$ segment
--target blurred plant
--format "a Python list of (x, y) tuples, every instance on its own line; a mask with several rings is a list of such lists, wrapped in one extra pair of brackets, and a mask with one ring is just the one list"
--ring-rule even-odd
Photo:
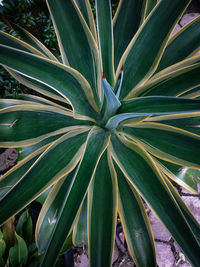
[(9, 266), (15, 267), (26, 266), (38, 266), (41, 256), (38, 255), (38, 250), (36, 245), (34, 241), (34, 236), (32, 219), (30, 215), (26, 209), (20, 216), (20, 217), (16, 216), (10, 219), (1, 227), (0, 232), (0, 267)]

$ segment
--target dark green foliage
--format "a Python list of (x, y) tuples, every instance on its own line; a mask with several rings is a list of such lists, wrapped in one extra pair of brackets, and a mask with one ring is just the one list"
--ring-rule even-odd
[[(15, 28), (15, 24), (20, 26), (24, 28), (30, 32), (46, 45), (53, 53), (57, 54), (58, 48), (56, 37), (52, 22), (49, 14), (47, 8), (45, 1), (33, 0), (3, 0), (2, 4), (3, 4), (0, 8), (0, 30), (8, 33), (18, 38), (20, 38), (19, 34)], [(32, 94), (32, 90), (31, 90), (20, 84), (14, 79), (2, 68), (0, 68), (0, 97), (11, 94), (15, 97), (17, 93), (27, 93)]]

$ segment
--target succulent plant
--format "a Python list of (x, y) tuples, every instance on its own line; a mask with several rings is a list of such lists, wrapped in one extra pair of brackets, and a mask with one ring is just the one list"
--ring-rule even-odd
[(74, 244), (88, 243), (90, 266), (111, 266), (115, 235), (117, 216), (119, 214), (130, 254), (137, 266), (156, 266), (156, 256), (153, 235), (143, 201), (147, 204), (165, 226), (186, 256), (194, 266), (199, 266), (200, 258), (200, 236), (199, 225), (172, 185), (172, 180), (193, 192), (197, 192), (198, 179), (185, 178), (176, 172), (189, 170), (196, 171), (200, 168), (200, 138), (199, 134), (200, 112), (199, 88), (200, 80), (200, 56), (195, 54), (199, 51), (200, 16), (171, 36), (172, 31), (190, 2), (189, 0), (148, 0), (121, 0), (112, 20), (111, 3), (107, 0), (96, 0), (96, 26), (88, 0), (48, 0), (47, 3), (53, 22), (59, 45), (61, 56), (59, 60), (31, 34), (22, 28), (24, 42), (1, 31), (0, 38), (0, 63), (21, 83), (40, 93), (42, 96), (19, 95), (17, 99), (0, 99), (0, 147), (19, 147), (22, 159), (0, 179), (0, 224), (4, 222), (49, 188), (50, 192), (44, 204), (36, 226), (36, 241), (39, 251), (43, 255), (40, 266), (53, 266), (58, 256), (66, 247), (67, 243), (71, 237)]

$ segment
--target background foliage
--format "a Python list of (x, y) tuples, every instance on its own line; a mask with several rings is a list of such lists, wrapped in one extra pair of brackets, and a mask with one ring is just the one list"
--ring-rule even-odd
[[(30, 32), (44, 44), (57, 56), (59, 56), (58, 46), (56, 37), (51, 18), (44, 0), (2, 0), (2, 6), (0, 6), (0, 30), (11, 34), (16, 37), (20, 38), (20, 34), (15, 28), (14, 24), (21, 26)], [(0, 97), (11, 94), (16, 98), (18, 93), (23, 93), (36, 94), (36, 93), (18, 82), (8, 73), (0, 66)], [(112, 9), (114, 14), (118, 4), (119, 0), (112, 0)], [(90, 0), (92, 8), (93, 13), (95, 16), (95, 0)]]

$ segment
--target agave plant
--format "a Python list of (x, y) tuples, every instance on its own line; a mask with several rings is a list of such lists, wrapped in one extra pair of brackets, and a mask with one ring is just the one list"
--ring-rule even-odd
[(179, 170), (184, 171), (188, 168), (197, 171), (200, 167), (200, 137), (199, 133), (200, 113), (199, 87), (200, 83), (200, 56), (196, 55), (200, 45), (200, 16), (171, 36), (172, 31), (190, 2), (189, 0), (146, 0), (121, 0), (113, 20), (111, 14), (111, 3), (107, 0), (96, 0), (96, 26), (88, 0), (47, 0), (58, 41), (61, 57), (58, 59), (33, 36), (23, 28), (18, 28), (23, 41), (2, 32), (0, 36), (0, 62), (18, 81), (40, 93), (41, 96), (19, 95), (18, 99), (1, 99), (0, 146), (20, 148), (21, 161), (0, 179), (0, 223), (2, 224), (49, 188), (50, 192), (44, 204), (36, 226), (36, 241), (39, 251), (43, 256), (40, 266), (52, 266), (71, 238), (74, 244), (88, 243), (90, 266), (111, 266), (117, 216), (119, 214), (130, 254), (137, 266), (156, 266), (155, 247), (151, 228), (144, 205), (144, 201), (162, 222), (178, 244), (183, 252), (194, 266), (199, 266), (200, 258), (200, 226), (172, 186), (172, 180), (193, 192), (197, 192), (198, 178), (192, 179), (177, 174)]

